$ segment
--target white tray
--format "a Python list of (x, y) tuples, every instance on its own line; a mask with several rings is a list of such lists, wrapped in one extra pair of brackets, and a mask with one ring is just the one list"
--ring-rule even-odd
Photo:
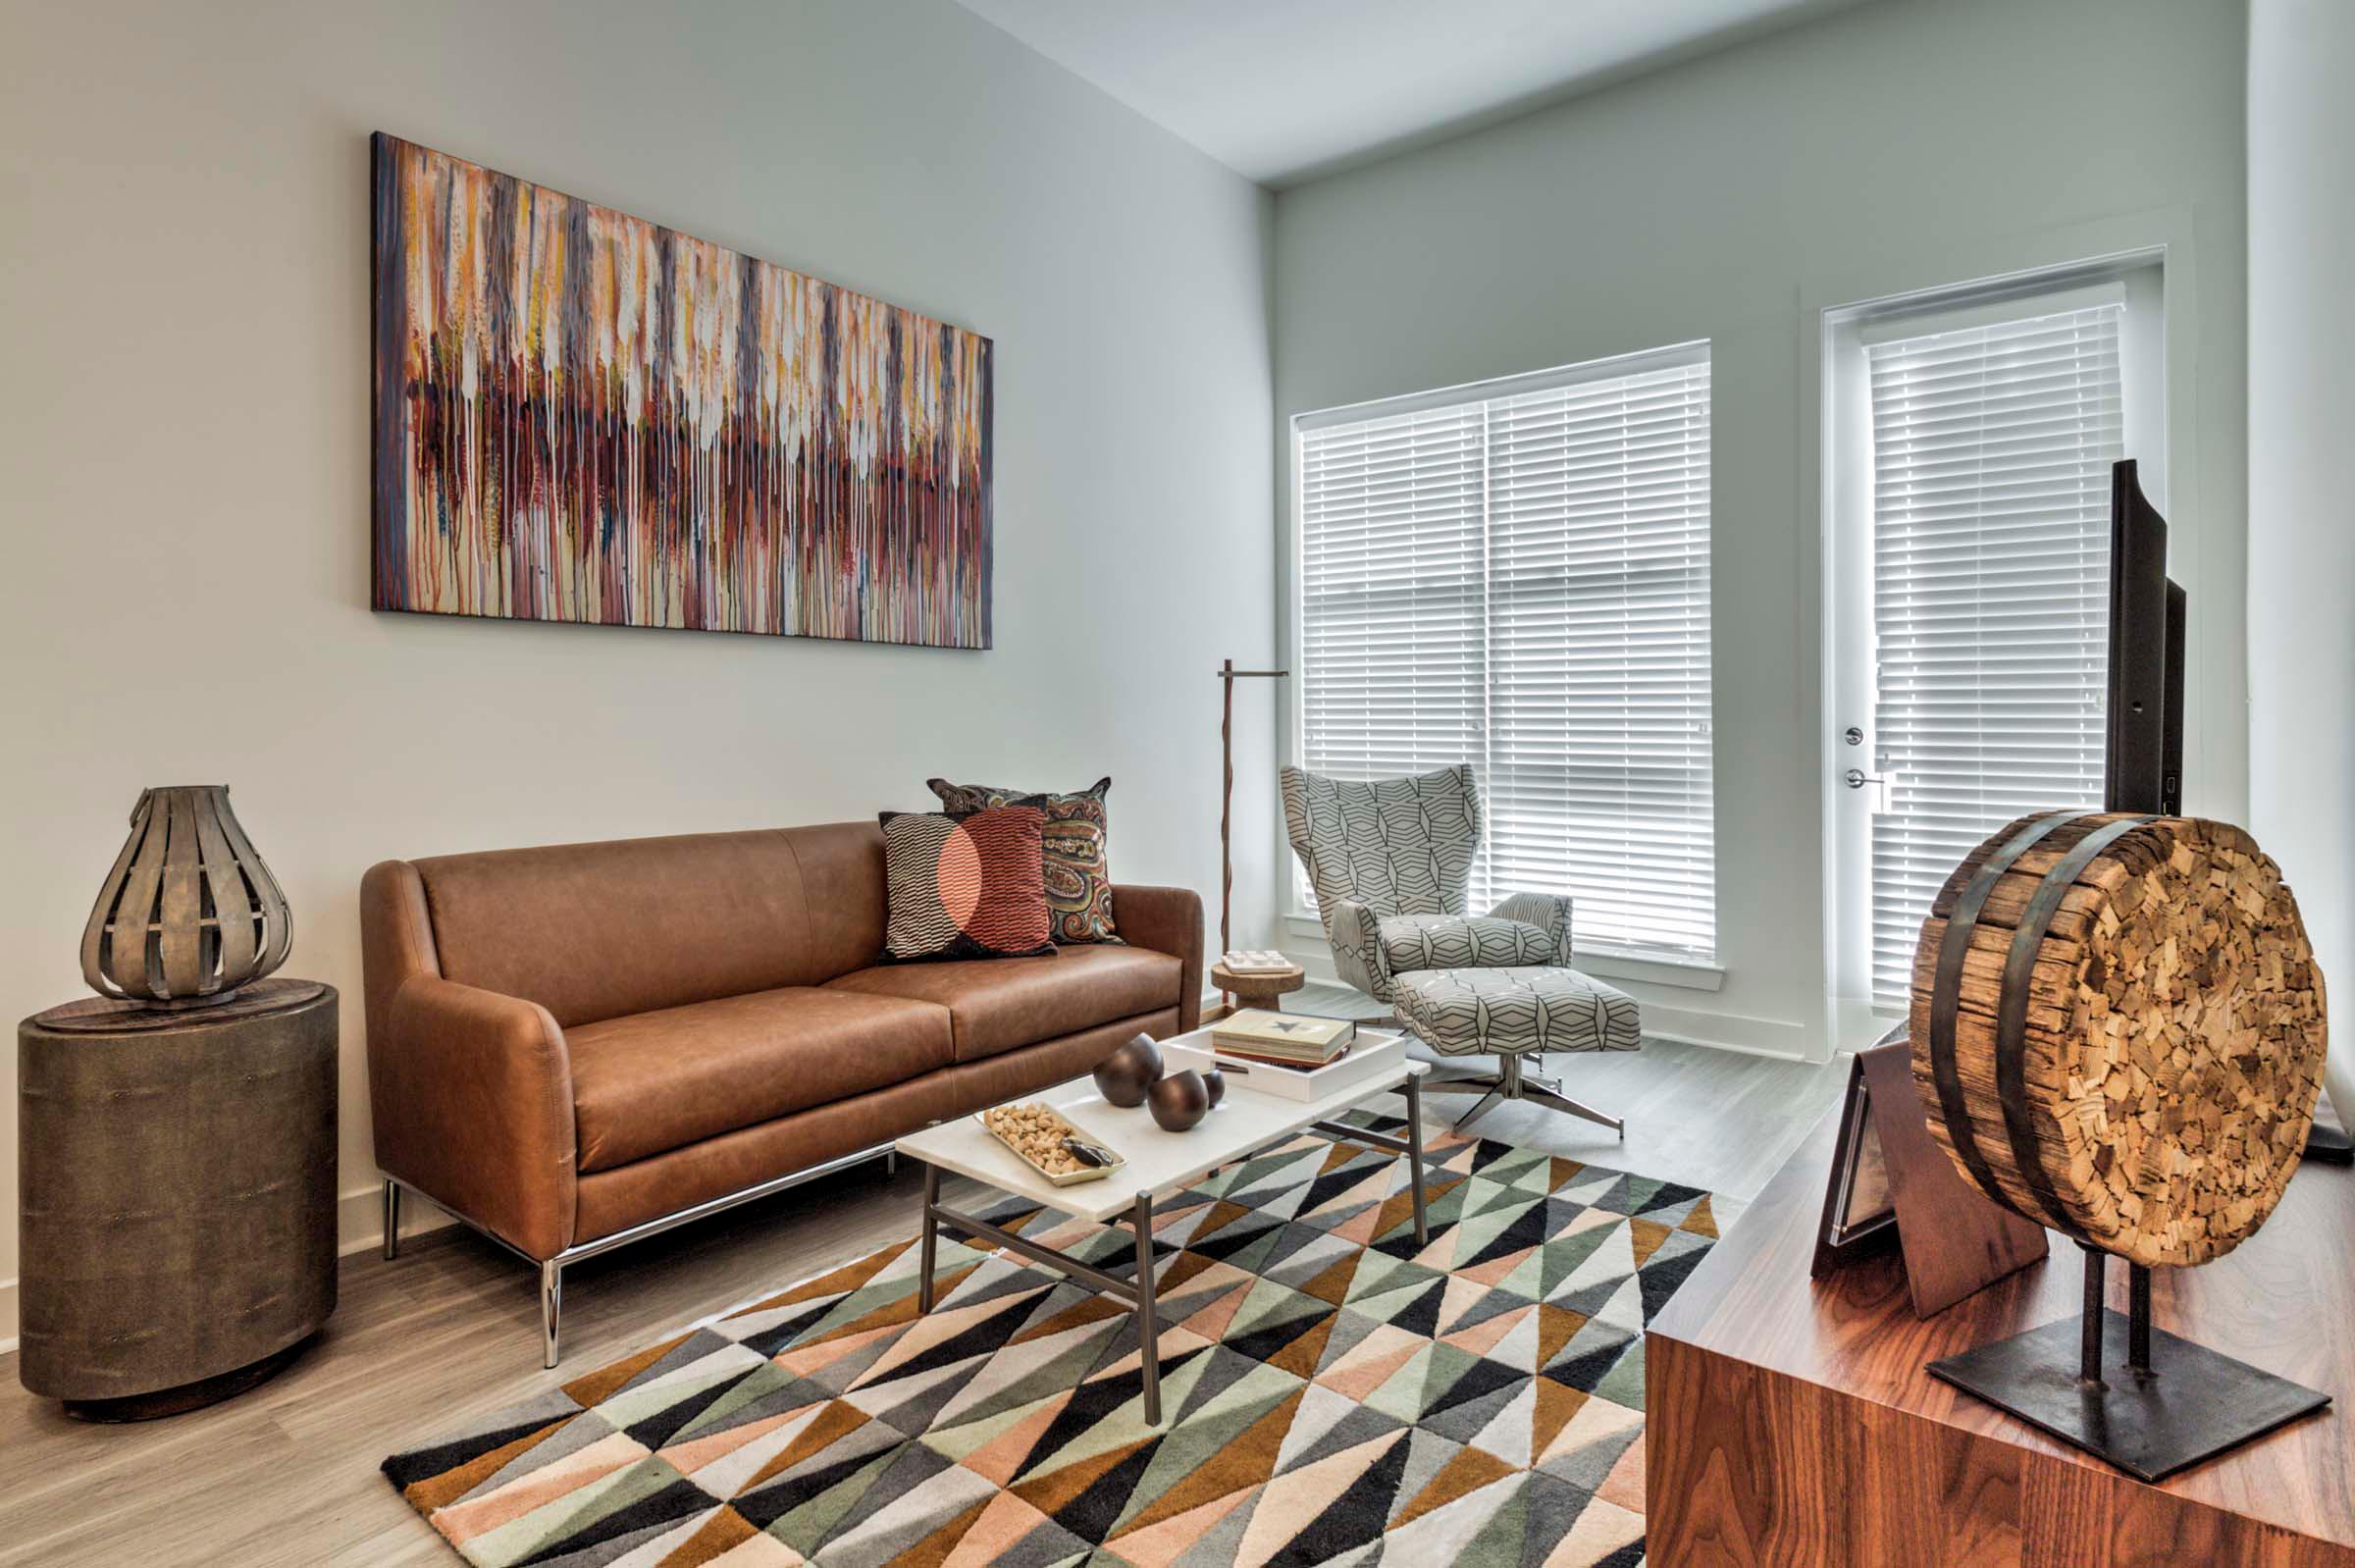
[(1404, 1035), (1372, 1031), (1361, 1025), (1349, 1054), (1321, 1068), (1300, 1071), (1219, 1056), (1207, 1032), (1164, 1043), (1163, 1054), (1167, 1070), (1220, 1068), (1230, 1093), (1242, 1092), (1303, 1102), (1322, 1099), (1393, 1071), (1406, 1059)]
[[(1087, 1128), (1081, 1126), (1059, 1107), (1050, 1107), (1073, 1134), (1115, 1155), (1115, 1164), (1097, 1167), (1083, 1165), (1076, 1171), (1059, 1174), (1049, 1172), (1032, 1160), (987, 1122), (986, 1111), (974, 1113), (971, 1120), (1007, 1152), (1024, 1165), (1040, 1178), (1059, 1188), (1108, 1177), (1126, 1169), (1126, 1159)], [(1044, 1103), (1021, 1101), (1007, 1104)]]

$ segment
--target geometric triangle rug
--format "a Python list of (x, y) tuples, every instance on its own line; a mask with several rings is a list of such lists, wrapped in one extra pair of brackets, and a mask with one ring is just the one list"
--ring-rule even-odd
[[(1634, 1568), (1643, 1562), (1644, 1328), (1717, 1238), (1708, 1193), (1472, 1136), (1439, 1135), (1427, 1143), (1429, 1243), (1417, 1245), (1401, 1158), (1306, 1133), (1220, 1171), (1155, 1213), (1163, 1428), (1144, 1425), (1137, 1331), (1127, 1310), (1020, 1257), (941, 1237), (935, 1310), (917, 1315), (913, 1238), (757, 1300), (384, 1464), (392, 1483), (470, 1563), (566, 1568), (1215, 1568), (1289, 1564)], [(1130, 1235), (1009, 1198), (982, 1212), (996, 1223), (1118, 1274), (1134, 1264)], [(1361, 1125), (1391, 1130), (1396, 1118), (1360, 1116)]]

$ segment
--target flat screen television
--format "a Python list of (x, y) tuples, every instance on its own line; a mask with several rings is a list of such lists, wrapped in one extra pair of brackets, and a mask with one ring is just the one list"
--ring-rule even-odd
[(2114, 463), (2111, 508), (2108, 641), (2105, 811), (2174, 815), (2181, 811), (2186, 595), (2166, 572), (2167, 522), (2140, 491), (2134, 459)]
[[(2134, 460), (2120, 460), (2113, 468), (2109, 600), (2105, 811), (2181, 815), (2186, 605), (2185, 592), (2166, 576), (2166, 522), (2140, 491)], [(2355, 1164), (2355, 1140), (2345, 1132), (2318, 1123), (2311, 1131), (2305, 1158), (2340, 1165)], [(2355, 1107), (2338, 1107), (2341, 1117), (2355, 1117)]]

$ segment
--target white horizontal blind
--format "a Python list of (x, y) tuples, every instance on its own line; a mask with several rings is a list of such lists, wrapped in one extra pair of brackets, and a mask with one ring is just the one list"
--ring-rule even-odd
[(1490, 405), (1490, 597), (1489, 872), (1492, 889), (1574, 892), (1577, 940), (1582, 947), (1704, 959), (1714, 955), (1714, 915), (1709, 628), (1709, 369), (1705, 362), (1500, 397)]
[(1481, 755), (1485, 694), (1486, 565), (1484, 532), (1483, 411), (1476, 405), (1425, 410), (1305, 432), (1300, 446), (1302, 642), (1301, 699), (1308, 769), (1345, 778), (1375, 778), (1428, 770)]
[(1443, 405), (1303, 427), (1300, 436), (1302, 766), (1334, 776), (1369, 779), (1473, 760), (1486, 796), (1489, 840), (1473, 879), (1477, 906), (1515, 890), (1574, 895), (1579, 947), (1672, 958), (1713, 958), (1714, 918), (1708, 637), (1708, 368), (1704, 354), (1681, 353), (1631, 372), (1527, 378)]
[(2099, 807), (2104, 777), (2108, 526), (2110, 466), (2122, 455), (2121, 304), (2036, 314), (2030, 301), (2016, 320), (1866, 345), (1872, 406), (1876, 773), (1885, 779), (1886, 802), (1871, 823), (1871, 962), (1875, 1002), (1901, 1006), (1910, 990), (1912, 955), (1930, 900), (1957, 862), (1998, 826), (2028, 811)]

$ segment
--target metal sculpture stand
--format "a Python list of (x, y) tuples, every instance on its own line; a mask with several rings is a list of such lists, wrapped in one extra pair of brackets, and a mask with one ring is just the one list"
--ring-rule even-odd
[[(2105, 1308), (2107, 1253), (2085, 1246), (2084, 1306), (2080, 1321), (2060, 1321), (1928, 1365), (1930, 1374), (2149, 1484), (2217, 1455), (2330, 1404), (2330, 1397), (2152, 1327), (2149, 1269), (2130, 1264), (2128, 1315)], [(2067, 1368), (2070, 1338), (2077, 1339), (2077, 1369)]]

